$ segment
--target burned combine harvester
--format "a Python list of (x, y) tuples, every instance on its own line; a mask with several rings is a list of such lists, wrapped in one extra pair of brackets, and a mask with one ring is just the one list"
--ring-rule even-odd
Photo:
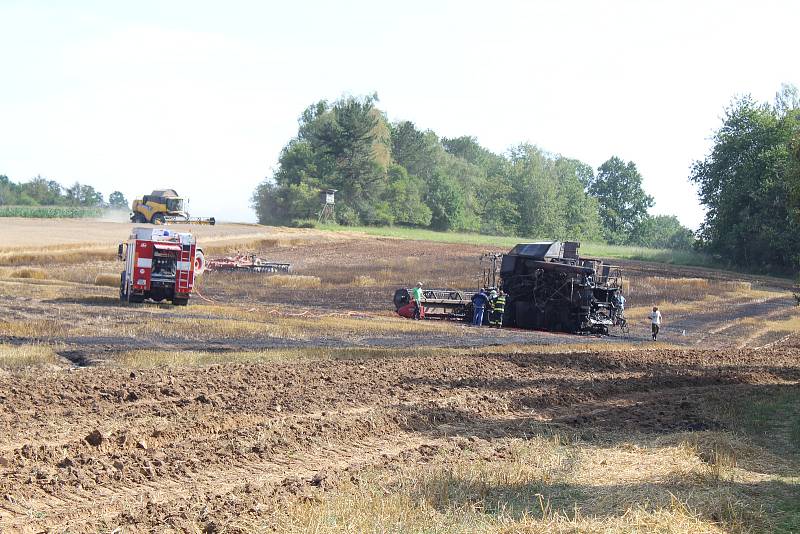
[(608, 334), (609, 327), (620, 323), (623, 317), (617, 300), (622, 288), (621, 268), (603, 264), (601, 260), (578, 257), (579, 242), (556, 242), (520, 243), (502, 257), (500, 269), (500, 286), (507, 295), (506, 313), (503, 321), (504, 325), (530, 329), (540, 329), (569, 332), (582, 332)]

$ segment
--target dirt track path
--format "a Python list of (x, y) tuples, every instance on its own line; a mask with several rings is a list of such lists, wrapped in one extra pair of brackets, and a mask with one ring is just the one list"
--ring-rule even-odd
[[(710, 305), (702, 311), (683, 312), (668, 314), (660, 339), (674, 343), (715, 348), (730, 347), (739, 348), (760, 346), (783, 336), (786, 332), (775, 332), (775, 338), (769, 338), (770, 333), (760, 330), (759, 322), (766, 320), (778, 320), (789, 319), (795, 312), (794, 300), (789, 295), (776, 297), (752, 299), (737, 302), (727, 301)], [(646, 338), (649, 333), (646, 326), (639, 325), (640, 335)]]
[(800, 348), (784, 347), (754, 351), (639, 351), (635, 353), (509, 354), (431, 358), (398, 358), (215, 366), (191, 369), (126, 371), (107, 368), (0, 375), (0, 531), (56, 529), (82, 531), (125, 527), (186, 529), (213, 522), (250, 521), (262, 525), (270, 513), (263, 504), (284, 493), (304, 495), (356, 473), (363, 466), (424, 463), (431, 451), (454, 446), (450, 438), (457, 435), (486, 439), (499, 436), (527, 435), (542, 423), (576, 429), (597, 427), (632, 431), (697, 430), (715, 427), (700, 408), (702, 394), (780, 383), (797, 384), (800, 379)]

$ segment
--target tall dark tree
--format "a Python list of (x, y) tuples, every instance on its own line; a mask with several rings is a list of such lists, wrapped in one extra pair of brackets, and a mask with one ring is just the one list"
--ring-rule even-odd
[(598, 200), (600, 216), (604, 226), (604, 236), (610, 243), (625, 244), (632, 233), (648, 214), (648, 209), (654, 205), (654, 201), (652, 197), (646, 194), (642, 186), (642, 177), (633, 162), (625, 162), (620, 158), (613, 156), (599, 167), (597, 174), (588, 189), (589, 193)]
[(273, 223), (282, 220), (312, 216), (318, 190), (322, 188), (338, 189), (339, 214), (349, 223), (365, 222), (376, 224), (393, 222), (390, 209), (383, 197), (387, 184), (387, 173), (390, 162), (389, 134), (385, 119), (375, 106), (376, 97), (372, 96), (361, 98), (347, 97), (332, 104), (322, 101), (308, 107), (301, 116), (298, 134), (282, 152), (277, 173), (258, 188), (252, 200), (260, 221)]
[(391, 126), (391, 155), (395, 162), (405, 168), (409, 175), (416, 176), (425, 181), (429, 180), (433, 175), (441, 159), (443, 150), (439, 139), (432, 131), (419, 131), (411, 121), (402, 121)]
[(800, 216), (797, 205), (793, 204), (800, 180), (797, 147), (800, 130), (799, 109), (789, 108), (797, 104), (791, 97), (791, 89), (785, 88), (783, 98), (778, 98), (775, 106), (757, 102), (749, 96), (738, 99), (726, 110), (722, 125), (713, 137), (714, 146), (705, 160), (694, 162), (690, 179), (697, 184), (700, 200), (708, 209), (699, 235), (706, 249), (738, 265), (764, 269), (800, 269)]

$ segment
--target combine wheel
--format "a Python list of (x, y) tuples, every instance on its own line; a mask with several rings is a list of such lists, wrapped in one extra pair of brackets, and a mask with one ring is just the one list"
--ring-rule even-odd
[(157, 225), (161, 225), (165, 224), (165, 218), (163, 214), (159, 213), (152, 215), (151, 223)]
[(142, 223), (146, 223), (147, 221), (144, 215), (140, 213), (135, 213), (132, 219), (132, 222), (141, 224)]

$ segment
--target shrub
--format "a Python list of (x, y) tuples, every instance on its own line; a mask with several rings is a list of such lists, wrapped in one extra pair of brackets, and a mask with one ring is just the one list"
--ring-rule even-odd
[(317, 225), (315, 221), (308, 219), (304, 219), (302, 220), (292, 220), (290, 224), (291, 227), (305, 229), (316, 228)]
[(32, 279), (43, 280), (48, 278), (47, 272), (41, 269), (27, 268), (22, 268), (24, 269), (19, 269), (12, 272), (11, 277), (14, 278)]
[(99, 286), (114, 287), (118, 287), (120, 284), (120, 274), (101, 273), (95, 276), (94, 285)]
[(0, 206), (0, 217), (42, 218), (89, 218), (102, 216), (104, 209), (72, 206), (25, 206), (15, 205), (13, 206)]

